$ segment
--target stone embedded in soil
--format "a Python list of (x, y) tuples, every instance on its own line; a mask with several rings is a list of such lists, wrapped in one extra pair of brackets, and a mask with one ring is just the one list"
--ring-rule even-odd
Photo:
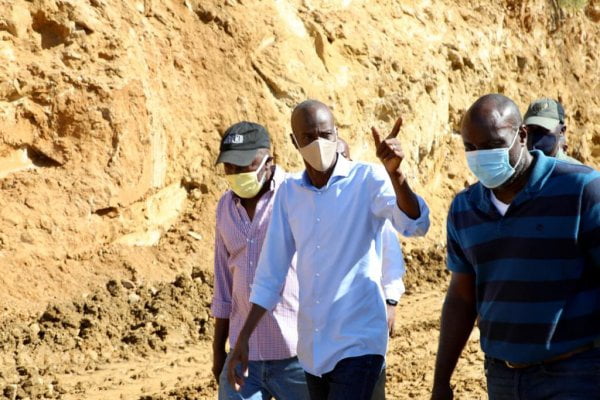
[(8, 384), (3, 390), (3, 394), (5, 398), (11, 400), (15, 400), (17, 395), (17, 385), (15, 384)]
[(182, 274), (176, 277), (174, 284), (176, 287), (184, 289), (189, 287), (191, 282), (190, 277)]
[(121, 285), (126, 289), (127, 289), (131, 290), (135, 288), (135, 284), (131, 281), (126, 279), (122, 279), (124, 280), (121, 280)]
[(140, 299), (141, 297), (135, 293), (130, 293), (128, 296), (128, 301), (131, 305), (132, 304), (136, 303), (141, 300)]
[(106, 288), (111, 295), (115, 297), (119, 295), (120, 295), (121, 291), (120, 287), (117, 281), (115, 280), (111, 280), (107, 282), (106, 287)]
[(206, 283), (207, 281), (207, 276), (206, 271), (197, 266), (192, 267), (191, 278), (194, 279), (199, 279), (202, 283)]

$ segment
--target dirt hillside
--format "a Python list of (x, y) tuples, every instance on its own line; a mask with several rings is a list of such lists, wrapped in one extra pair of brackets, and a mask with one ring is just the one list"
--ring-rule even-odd
[[(288, 139), (290, 109), (305, 98), (318, 98), (333, 107), (341, 135), (352, 144), (354, 159), (375, 160), (368, 128), (389, 129), (397, 116), (405, 118), (401, 136), (412, 186), (430, 203), (433, 226), (427, 238), (403, 241), (408, 265), (407, 290), (398, 324), (401, 335), (391, 343), (390, 398), (426, 398), (431, 377), (439, 311), (446, 282), (444, 267), (444, 219), (452, 196), (471, 180), (456, 130), (464, 110), (482, 93), (501, 92), (515, 99), (523, 111), (531, 99), (544, 96), (556, 97), (566, 106), (570, 154), (590, 165), (600, 167), (600, 1), (545, 0), (478, 1), (356, 0), (0, 0), (0, 321), (0, 395), (9, 398), (147, 398), (213, 398), (215, 386), (210, 377), (210, 319), (207, 314), (212, 290), (212, 248), (215, 204), (226, 185), (214, 163), (220, 137), (226, 126), (243, 119), (261, 122), (270, 129), (278, 162), (290, 170), (300, 169), (300, 159)], [(460, 371), (459, 392), (466, 398), (479, 398), (485, 389), (475, 335)]]

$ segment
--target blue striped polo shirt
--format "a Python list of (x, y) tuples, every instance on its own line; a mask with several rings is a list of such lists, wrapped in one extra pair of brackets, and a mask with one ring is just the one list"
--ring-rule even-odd
[(533, 151), (534, 163), (532, 174), (526, 186), (514, 199), (503, 217), (490, 200), (490, 190), (478, 182), (457, 195), (451, 205), (447, 225), (448, 270), (475, 275), (477, 304), (482, 350), (489, 356), (513, 362), (526, 363), (542, 361), (585, 345), (600, 337), (600, 173), (584, 165), (576, 165), (545, 156), (539, 151)]

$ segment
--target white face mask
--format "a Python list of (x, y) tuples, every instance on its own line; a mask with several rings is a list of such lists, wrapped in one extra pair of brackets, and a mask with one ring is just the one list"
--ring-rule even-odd
[(309, 144), (303, 147), (299, 147), (299, 151), (306, 162), (317, 171), (323, 172), (328, 170), (332, 166), (336, 159), (337, 149), (337, 141), (330, 141), (322, 138), (318, 138)]

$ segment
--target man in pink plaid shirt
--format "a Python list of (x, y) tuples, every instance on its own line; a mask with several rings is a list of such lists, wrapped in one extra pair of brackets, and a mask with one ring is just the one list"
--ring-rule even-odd
[(260, 321), (249, 341), (249, 365), (246, 385), (237, 393), (227, 380), (227, 357), (225, 348), (228, 336), (233, 348), (251, 305), (249, 300), (256, 267), (271, 215), (273, 201), (276, 191), (285, 178), (285, 171), (273, 164), (273, 159), (270, 154), (270, 141), (266, 129), (257, 123), (241, 122), (232, 126), (225, 132), (217, 162), (224, 164), (225, 173), (231, 189), (224, 194), (218, 204), (216, 218), (214, 294), (211, 311), (216, 320), (213, 347), (213, 373), (219, 384), (219, 399), (278, 399), (303, 400), (309, 398), (304, 372), (296, 356), (297, 338), (298, 284), (294, 260), (290, 268), (279, 304)]

